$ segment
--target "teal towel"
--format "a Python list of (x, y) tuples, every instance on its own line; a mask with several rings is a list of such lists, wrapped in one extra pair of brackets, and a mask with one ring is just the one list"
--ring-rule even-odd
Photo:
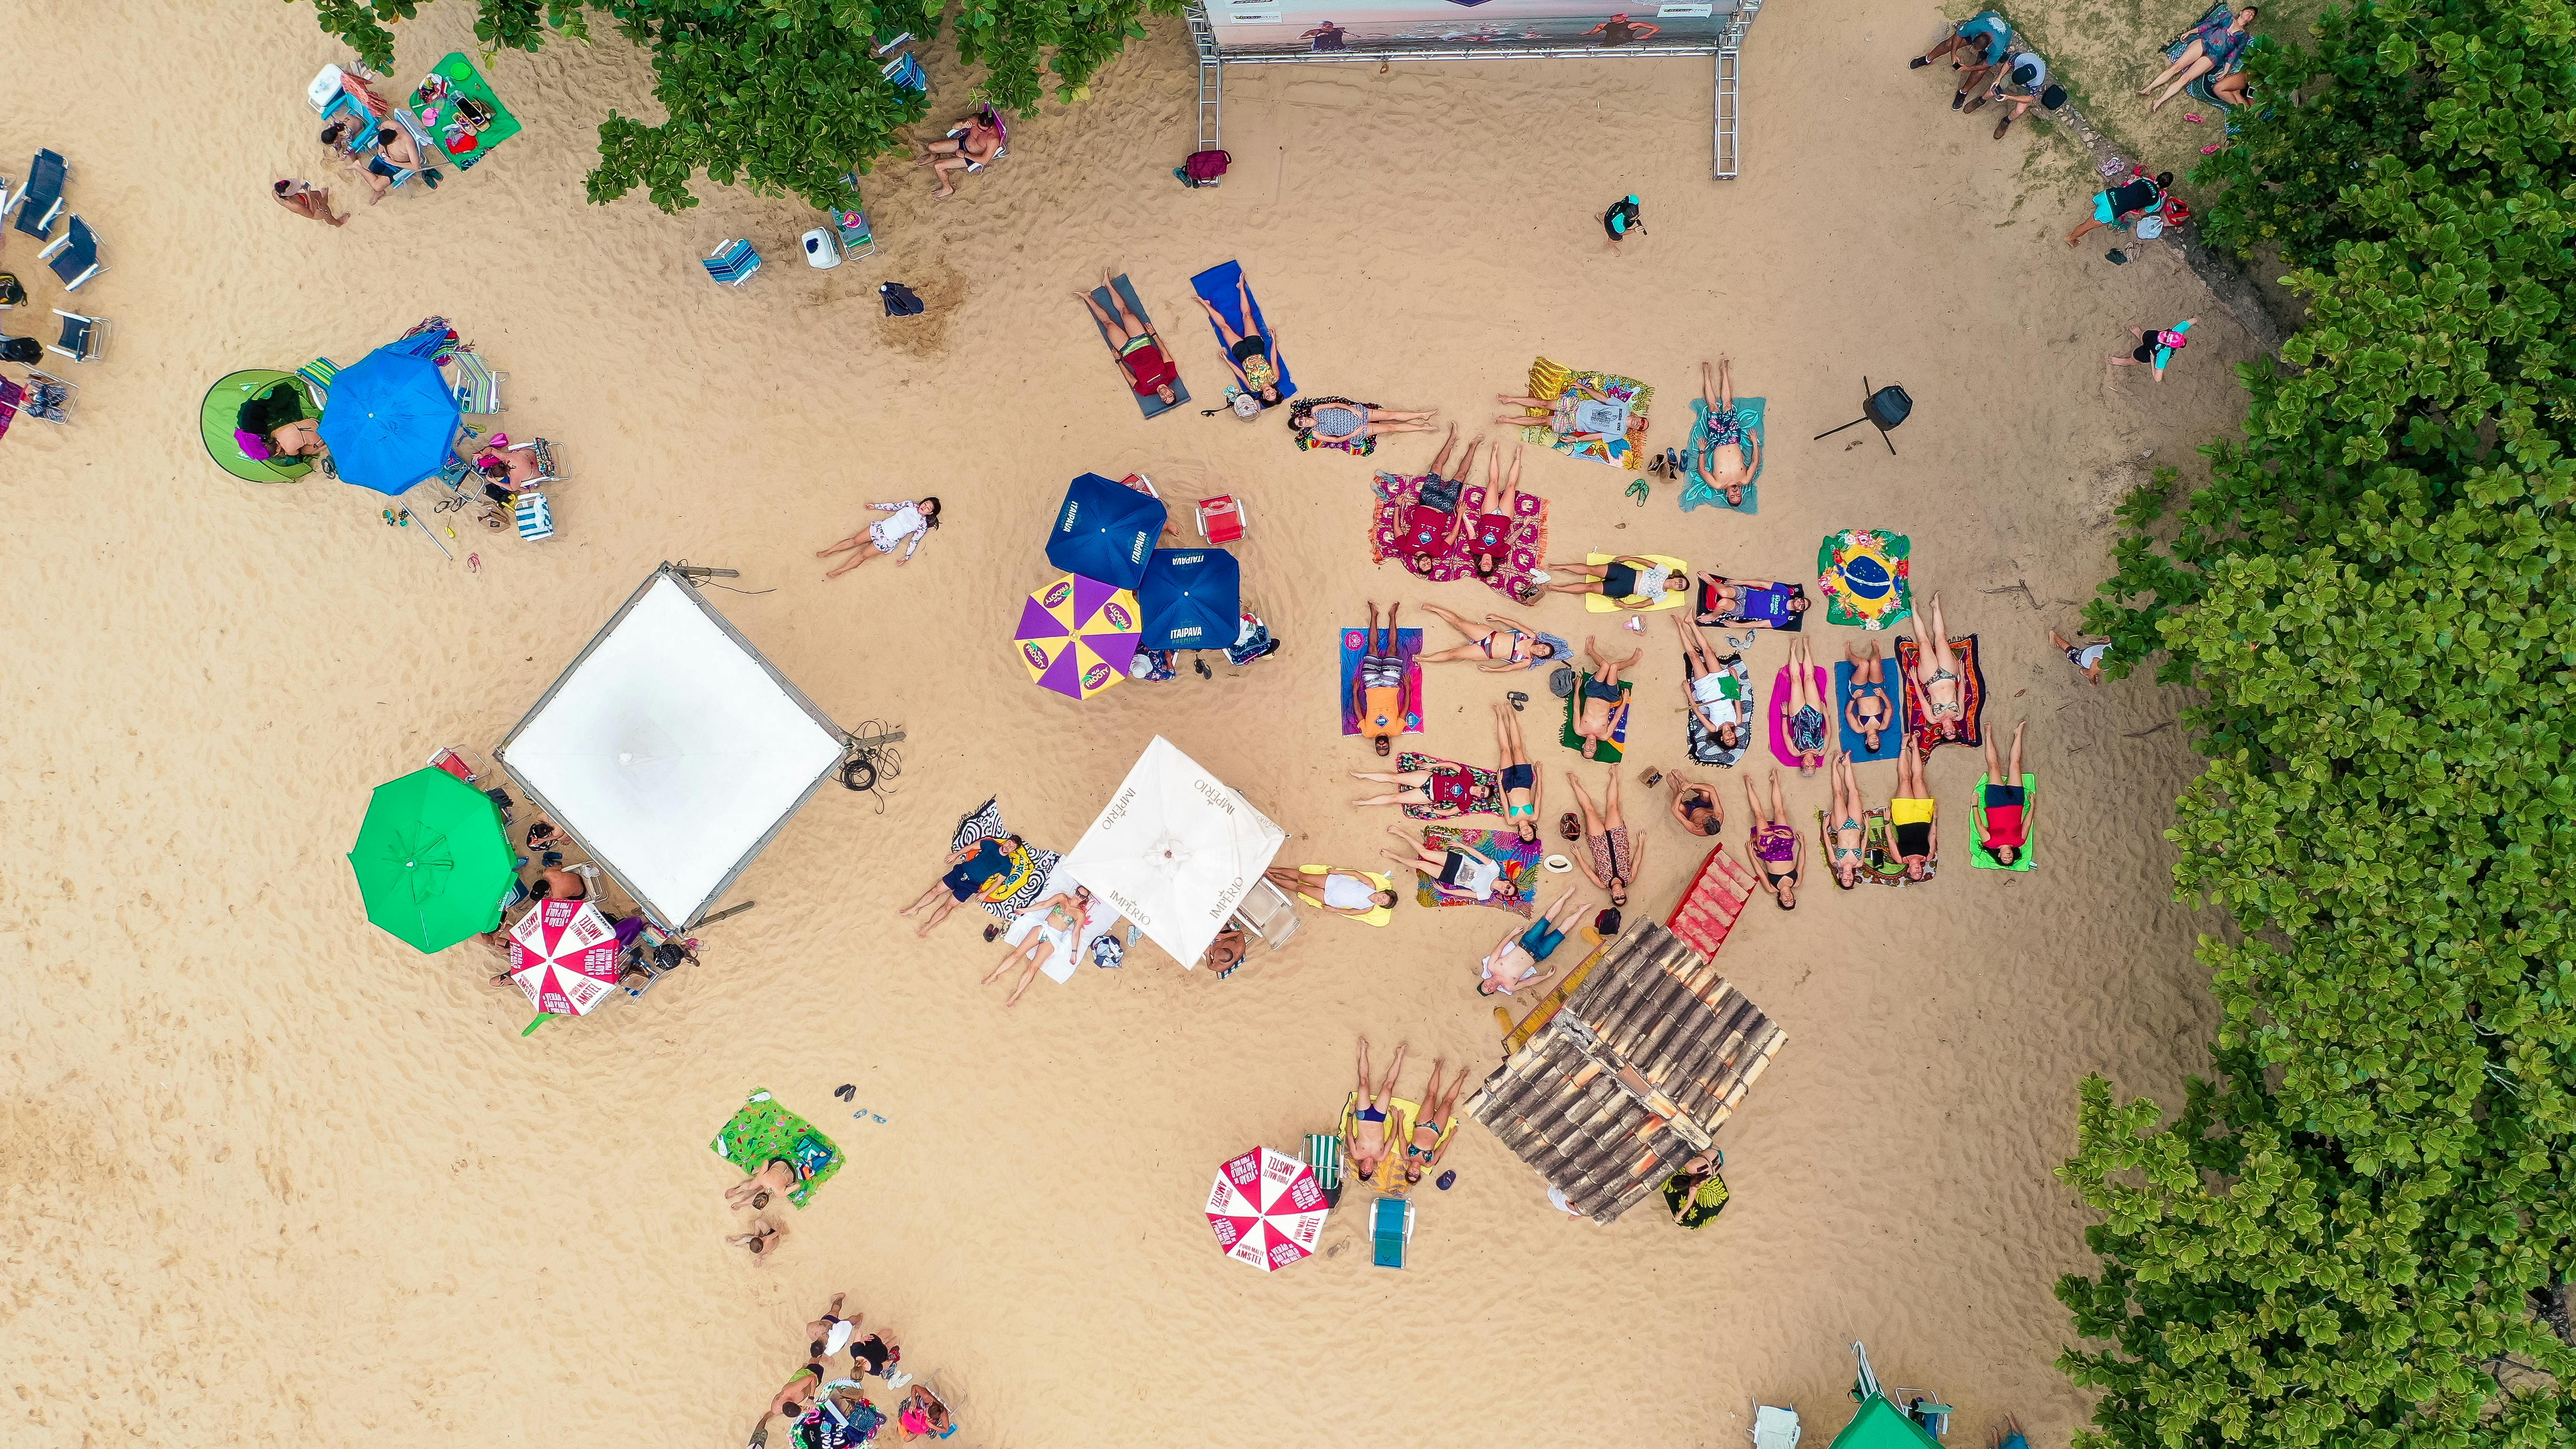
[[(1694, 477), (1684, 488), (1678, 503), (1685, 512), (1707, 504), (1747, 514), (1758, 514), (1758, 482), (1768, 457), (1756, 460), (1752, 479), (1745, 488), (1741, 507), (1728, 503), (1723, 493)], [(1702, 469), (1709, 410), (1704, 397), (1693, 397), (1694, 416), (1689, 447), (1684, 452), (1686, 466), (1695, 474)], [(1764, 437), (1766, 398), (1738, 396), (1734, 405), (1743, 427), (1758, 440)]]

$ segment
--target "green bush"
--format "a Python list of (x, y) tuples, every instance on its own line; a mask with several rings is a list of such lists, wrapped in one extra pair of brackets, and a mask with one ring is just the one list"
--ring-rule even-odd
[(2238, 931), (2200, 945), (2223, 1014), (2216, 1085), (2195, 1084), (2179, 1118), (2087, 1083), (2076, 1156), (2060, 1174), (2105, 1221), (2088, 1234), (2102, 1271), (2060, 1283), (2079, 1332), (2110, 1346), (2066, 1354), (2066, 1371), (2103, 1394), (2085, 1445), (2553, 1445), (2576, 1441), (2576, 1354), (2548, 1321), (2576, 1257), (2576, 638), (2575, 372), (2565, 339), (2576, 256), (2576, 13), (2565, 0), (2463, 1), (2330, 11), (2309, 47), (2268, 48), (2255, 65), (2271, 109), (2199, 175), (2225, 187), (2207, 215), (2213, 241), (2281, 250), (2310, 314), (2277, 365), (2248, 367), (2245, 437), (2208, 446), (2212, 475), (2167, 519), (2171, 474), (2132, 498), (2113, 576), (2086, 622), (2114, 639), (2116, 670), (2163, 651), (2162, 676), (2203, 692), (2186, 717), (2210, 763), (2177, 805), (2178, 886), (2230, 912)]

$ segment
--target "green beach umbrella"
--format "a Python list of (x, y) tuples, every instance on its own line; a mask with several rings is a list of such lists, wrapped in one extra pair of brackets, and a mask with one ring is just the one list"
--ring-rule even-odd
[(1903, 1410), (1873, 1391), (1864, 1401), (1854, 1419), (1832, 1442), (1831, 1449), (1941, 1449), (1939, 1442)]
[(349, 857), (367, 907), (368, 920), (424, 952), (434, 952), (496, 927), (502, 899), (516, 875), (498, 807), (472, 785), (441, 769), (430, 766), (377, 787)]
[(304, 416), (313, 417), (320, 413), (309, 385), (292, 373), (269, 369), (237, 371), (216, 381), (201, 404), (201, 436), (211, 459), (228, 473), (246, 481), (272, 483), (292, 482), (312, 472), (312, 462), (299, 458), (255, 460), (245, 454), (235, 436), (243, 406), (284, 384), (295, 392)]

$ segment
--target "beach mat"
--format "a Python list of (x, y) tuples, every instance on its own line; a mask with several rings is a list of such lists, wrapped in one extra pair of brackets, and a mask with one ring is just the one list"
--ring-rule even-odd
[[(1857, 667), (1847, 660), (1833, 665), (1835, 710), (1841, 748), (1855, 763), (1890, 761), (1898, 758), (1902, 749), (1904, 712), (1903, 691), (1882, 684), (1889, 708), (1890, 726), (1880, 732), (1880, 746), (1875, 751), (1867, 748), (1866, 737), (1849, 723), (1849, 710)], [(1898, 668), (1895, 660), (1882, 660), (1882, 675)]]
[[(1899, 888), (1918, 883), (1907, 876), (1895, 844), (1893, 824), (1886, 807), (1879, 807), (1864, 811), (1863, 880)], [(1924, 882), (1937, 877), (1937, 854), (1926, 866)]]
[(1597, 568), (1619, 557), (1644, 558), (1671, 571), (1673, 578), (1682, 581), (1682, 587), (1666, 589), (1663, 602), (1637, 609), (1623, 609), (1621, 602), (1599, 593), (1586, 593), (1580, 596), (1587, 612), (1600, 613), (1628, 612), (1647, 613), (1680, 607), (1692, 599), (1697, 586), (1691, 581), (1688, 563), (1676, 557), (1657, 554), (1635, 553), (1620, 555), (1588, 553), (1586, 563)]
[[(980, 890), (974, 898), (982, 908), (1007, 925), (1044, 897), (1045, 885), (1062, 855), (1030, 845), (1023, 839), (1024, 850), (1010, 857), (1011, 866)], [(962, 818), (952, 835), (951, 851), (960, 850), (981, 840), (1015, 833), (1003, 823), (996, 796)]]
[(1515, 831), (1476, 830), (1457, 826), (1433, 826), (1425, 831), (1425, 840), (1439, 847), (1459, 846), (1475, 850), (1503, 867), (1503, 876), (1490, 900), (1479, 902), (1468, 896), (1447, 896), (1428, 883), (1430, 878), (1417, 873), (1417, 903), (1432, 909), (1479, 905), (1505, 910), (1524, 918), (1533, 916), (1532, 899), (1543, 883), (1541, 865), (1545, 852), (1545, 841), (1524, 842)]
[[(1395, 558), (1411, 573), (1434, 582), (1480, 581), (1518, 603), (1531, 606), (1544, 597), (1543, 589), (1530, 576), (1543, 567), (1548, 537), (1546, 522), (1547, 500), (1526, 491), (1516, 492), (1506, 554), (1492, 579), (1477, 579), (1469, 553), (1453, 550), (1419, 561), (1399, 548), (1409, 507), (1416, 501), (1425, 478), (1378, 472), (1372, 482), (1374, 505), (1370, 526), (1370, 550), (1373, 564)], [(1472, 515), (1482, 514), (1487, 493), (1483, 485), (1469, 485), (1462, 493), (1460, 511)]]
[(722, 1126), (710, 1148), (751, 1176), (774, 1158), (796, 1158), (796, 1143), (809, 1137), (830, 1153), (824, 1164), (783, 1196), (801, 1210), (816, 1190), (838, 1172), (846, 1159), (836, 1144), (801, 1117), (777, 1104), (769, 1091), (755, 1090), (744, 1105)]
[[(1341, 732), (1346, 737), (1359, 735), (1361, 722), (1353, 702), (1353, 682), (1367, 647), (1369, 630), (1354, 625), (1340, 631), (1339, 681)], [(1397, 630), (1398, 655), (1405, 661), (1403, 704), (1405, 712), (1404, 734), (1423, 732), (1423, 671), (1418, 659), (1423, 647), (1423, 634), (1420, 628), (1404, 627)]]
[[(1384, 906), (1374, 906), (1365, 914), (1358, 917), (1347, 917), (1371, 926), (1384, 927), (1392, 917), (1392, 908)], [(1344, 868), (1339, 873), (1361, 876), (1370, 881), (1376, 890), (1392, 890), (1391, 876), (1381, 872), (1352, 870)], [(1321, 885), (1319, 880), (1315, 894), (1301, 889), (1296, 893), (1299, 899), (1320, 910), (1328, 910), (1320, 893)], [(1298, 868), (1302, 873), (1318, 876), (1335, 868), (1309, 863)]]
[(1907, 535), (1881, 530), (1846, 530), (1825, 537), (1821, 542), (1817, 562), (1820, 592), (1825, 596), (1828, 623), (1876, 631), (1912, 616), (1909, 576), (1910, 539)]
[[(1356, 1138), (1356, 1114), (1361, 1102), (1356, 1090), (1348, 1095), (1339, 1128), (1345, 1166), (1344, 1181), (1365, 1181), (1383, 1196), (1400, 1197), (1410, 1192), (1414, 1185), (1407, 1182), (1403, 1175), (1404, 1149), (1409, 1143), (1423, 1107), (1420, 1102), (1398, 1097), (1389, 1099), (1388, 1117), (1385, 1126), (1387, 1148), (1375, 1174), (1363, 1180), (1348, 1171), (1349, 1146)], [(1445, 1143), (1456, 1130), (1459, 1113), (1443, 1126), (1438, 1143)]]
[[(1068, 951), (1051, 951), (1040, 973), (1060, 985), (1069, 983), (1085, 957), (1095, 957), (1098, 942), (1110, 937), (1123, 920), (1117, 908), (1104, 897), (1094, 896)], [(1000, 941), (1012, 949), (1021, 946), (1045, 923), (1045, 915), (1032, 909), (1007, 926)], [(1059, 860), (1042, 884), (1038, 900), (1073, 892), (1079, 883)]]
[(1732, 873), (1719, 869), (1725, 846), (1718, 844), (1709, 851), (1691, 883), (1665, 920), (1666, 927), (1704, 957), (1713, 958), (1759, 885), (1738, 885)]
[[(1611, 739), (1598, 745), (1592, 758), (1597, 762), (1615, 764), (1623, 758), (1628, 726), (1633, 720), (1634, 680), (1623, 680), (1619, 686), (1626, 713), (1619, 718)], [(1578, 676), (1577, 687), (1565, 698), (1566, 710), (1561, 726), (1560, 744), (1580, 754), (1586, 741), (1576, 730), (1578, 702), (1582, 699), (1584, 687), (1596, 677), (1588, 671)]]
[[(1696, 712), (1686, 704), (1685, 717), (1689, 751), (1695, 763), (1725, 768), (1734, 767), (1750, 746), (1753, 731), (1749, 721), (1759, 713), (1755, 692), (1748, 669), (1739, 655), (1729, 655), (1719, 662), (1735, 678), (1746, 721), (1739, 728), (1737, 745), (1731, 750), (1721, 745)], [(1685, 677), (1689, 670), (1685, 654)]]
[[(1278, 373), (1277, 389), (1283, 401), (1295, 395), (1296, 387), (1275, 336), (1270, 332), (1257, 297), (1245, 289), (1240, 300), (1237, 293), (1242, 271), (1239, 262), (1229, 261), (1194, 275), (1190, 282), (1195, 293), (1215, 307), (1235, 329), (1238, 336), (1257, 334), (1270, 340), (1271, 360)], [(1249, 299), (1251, 316), (1249, 329), (1239, 313), (1243, 299)], [(1211, 322), (1211, 329), (1222, 351), (1226, 349), (1225, 340)]]
[[(1123, 299), (1129, 312), (1155, 334), (1157, 345), (1162, 347), (1176, 369), (1172, 384), (1176, 401), (1167, 405), (1154, 395), (1136, 393), (1123, 367), (1113, 355), (1113, 367), (1122, 387), (1138, 405), (1145, 418), (1151, 419), (1189, 404), (1192, 397), (1177, 372), (1177, 360), (1160, 334), (1150, 314), (1142, 305), (1128, 277), (1122, 272), (1111, 281), (1119, 299)], [(1119, 311), (1107, 288), (1094, 287), (1090, 292), (1092, 299), (1114, 317)], [(1104, 343), (1108, 345), (1108, 329), (1094, 316), (1095, 326)]]
[[(1786, 733), (1784, 713), (1792, 707), (1792, 683), (1789, 666), (1783, 666), (1775, 677), (1773, 702), (1766, 715), (1771, 752), (1780, 763), (1795, 767), (1801, 763), (1799, 755), (1790, 749)], [(1831, 678), (1823, 665), (1814, 665), (1815, 683), (1820, 705), (1830, 697)]]
[(1408, 773), (1418, 770), (1466, 771), (1472, 782), (1487, 786), (1487, 798), (1493, 802), (1491, 810), (1464, 812), (1426, 804), (1409, 804), (1399, 807), (1407, 817), (1418, 821), (1431, 822), (1462, 818), (1462, 814), (1484, 814), (1501, 816), (1503, 808), (1503, 795), (1498, 771), (1410, 751), (1399, 751), (1395, 773)]
[[(1762, 624), (1750, 622), (1743, 614), (1712, 615), (1712, 588), (1707, 576), (1694, 577), (1691, 592), (1694, 609), (1694, 623), (1697, 627), (1731, 629), (1739, 627), (1762, 628)], [(1808, 615), (1814, 611), (1811, 604), (1807, 609), (1784, 613), (1783, 621), (1768, 626), (1774, 633), (1801, 632)], [(1804, 598), (1807, 592), (1803, 583), (1787, 582), (1783, 585), (1797, 598)]]
[(1981, 717), (1987, 691), (1978, 657), (1977, 635), (1951, 638), (1951, 649), (1959, 656), (1963, 670), (1960, 695), (1962, 711), (1958, 737), (1946, 741), (1930, 718), (1928, 705), (1914, 673), (1922, 652), (1914, 636), (1903, 636), (1897, 642), (1897, 656), (1903, 677), (1903, 709), (1905, 720), (1917, 743), (1918, 752), (1926, 756), (1943, 743), (1953, 743), (1982, 746)]
[(1641, 471), (1643, 446), (1654, 388), (1633, 378), (1588, 371), (1575, 372), (1539, 356), (1529, 369), (1527, 397), (1553, 400), (1578, 381), (1592, 385), (1597, 390), (1626, 400), (1630, 406), (1627, 426), (1620, 439), (1578, 443), (1557, 434), (1549, 421), (1543, 420), (1520, 428), (1521, 441), (1546, 447), (1571, 457), (1585, 458), (1629, 471)]
[[(1767, 445), (1758, 446), (1752, 476), (1743, 490), (1743, 504), (1729, 504), (1723, 492), (1703, 480), (1709, 412), (1705, 397), (1695, 397), (1691, 444), (1684, 452), (1688, 481), (1677, 501), (1684, 512), (1708, 505), (1749, 515), (1758, 513), (1758, 480), (1767, 464)], [(1738, 396), (1734, 402), (1741, 426), (1761, 444), (1764, 434), (1766, 398)]]
[(1984, 795), (1990, 778), (1982, 772), (1971, 800), (1971, 857), (1974, 868), (2026, 872), (2034, 868), (2036, 839), (2035, 820), (2037, 793), (2034, 774), (2026, 771), (2019, 777), (2024, 793), (2024, 840), (2013, 865), (2004, 865), (1993, 856), (1984, 843), (1987, 833)]

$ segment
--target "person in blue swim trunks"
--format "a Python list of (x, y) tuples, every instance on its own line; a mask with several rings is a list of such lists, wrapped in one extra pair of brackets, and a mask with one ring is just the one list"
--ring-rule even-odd
[(1567, 927), (1580, 913), (1573, 886), (1568, 888), (1527, 928), (1506, 934), (1480, 962), (1480, 995), (1515, 995), (1525, 989), (1533, 995), (1542, 993), (1555, 977), (1554, 971), (1542, 975), (1542, 966), (1563, 942)]
[(1997, 11), (1982, 11), (1956, 26), (1952, 34), (1925, 54), (1909, 60), (1909, 68), (1921, 68), (1944, 56), (1954, 56), (1953, 67), (1964, 74), (1951, 104), (1954, 110), (1960, 109), (1970, 94), (1983, 87), (2007, 58), (2012, 27)]
[(1348, 1177), (1364, 1181), (1373, 1178), (1388, 1152), (1385, 1125), (1392, 1107), (1393, 1093), (1408, 1046), (1400, 1042), (1387, 1074), (1372, 1096), (1369, 1042), (1362, 1036), (1358, 1043), (1357, 1063), (1359, 1104), (1355, 1110), (1353, 1128), (1342, 1146)]
[(1731, 377), (1731, 358), (1722, 356), (1714, 368), (1703, 362), (1703, 399), (1709, 412), (1699, 450), (1695, 453), (1695, 479), (1722, 493), (1730, 507), (1742, 507), (1745, 491), (1760, 467), (1761, 438), (1744, 427), (1734, 405)]

